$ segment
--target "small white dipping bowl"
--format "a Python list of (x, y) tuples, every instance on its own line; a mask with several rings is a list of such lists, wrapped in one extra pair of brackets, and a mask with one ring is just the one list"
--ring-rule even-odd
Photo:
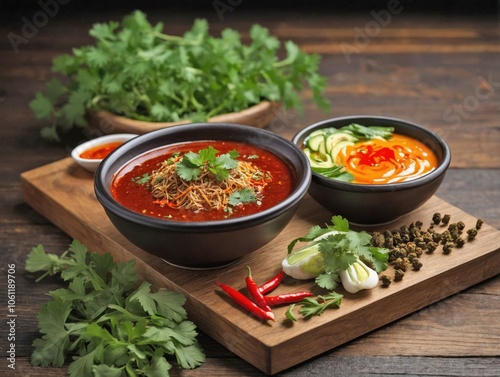
[(87, 150), (103, 145), (110, 143), (122, 142), (124, 143), (131, 139), (132, 139), (139, 135), (133, 134), (110, 134), (112, 135), (101, 136), (83, 143), (79, 145), (73, 149), (71, 155), (74, 160), (81, 166), (85, 169), (91, 172), (95, 172), (98, 166), (103, 159), (89, 159), (80, 157), (81, 154)]

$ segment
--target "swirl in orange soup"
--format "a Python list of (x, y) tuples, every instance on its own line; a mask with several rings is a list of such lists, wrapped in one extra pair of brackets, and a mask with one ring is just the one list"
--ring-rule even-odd
[(399, 134), (393, 134), (391, 140), (375, 139), (357, 143), (344, 147), (337, 157), (336, 164), (345, 166), (346, 171), (352, 174), (354, 178), (353, 183), (368, 184), (382, 184), (408, 181), (419, 177), (428, 173), (437, 167), (437, 158), (429, 147), (415, 139)]

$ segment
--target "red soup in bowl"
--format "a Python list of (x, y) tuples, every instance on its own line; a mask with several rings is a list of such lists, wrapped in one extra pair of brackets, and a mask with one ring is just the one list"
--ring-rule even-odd
[(272, 207), (286, 199), (292, 191), (292, 175), (289, 167), (283, 160), (272, 153), (256, 146), (234, 141), (208, 140), (197, 141), (167, 145), (140, 156), (130, 162), (116, 174), (111, 186), (112, 196), (121, 204), (129, 209), (147, 216), (168, 220), (194, 222), (221, 220), (254, 214)]

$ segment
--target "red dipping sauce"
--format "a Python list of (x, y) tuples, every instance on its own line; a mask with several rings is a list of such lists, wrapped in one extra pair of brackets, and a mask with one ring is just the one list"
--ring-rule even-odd
[[(220, 220), (245, 216), (260, 212), (272, 207), (286, 199), (292, 192), (293, 177), (290, 169), (286, 162), (274, 154), (255, 146), (243, 143), (230, 141), (219, 141), (206, 140), (186, 143), (173, 144), (153, 150), (127, 163), (115, 176), (111, 184), (111, 192), (114, 198), (123, 206), (135, 212), (152, 217), (168, 220), (191, 222), (199, 222)], [(264, 199), (258, 203), (245, 204), (234, 208), (230, 215), (222, 210), (196, 211), (179, 208), (172, 208), (153, 203), (155, 200), (148, 185), (137, 184), (137, 179), (157, 169), (161, 163), (176, 153), (196, 152), (210, 146), (214, 147), (221, 155), (235, 149), (241, 155), (236, 159), (242, 159), (248, 156), (259, 156), (251, 161), (261, 170), (269, 172), (274, 179), (264, 189)]]
[(86, 159), (103, 159), (110, 153), (123, 143), (124, 142), (111, 142), (113, 143), (109, 143), (93, 147), (86, 150), (79, 155), (79, 157)]

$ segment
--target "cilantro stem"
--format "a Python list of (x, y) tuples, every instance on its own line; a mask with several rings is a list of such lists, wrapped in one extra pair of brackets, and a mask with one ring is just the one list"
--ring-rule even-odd
[(166, 41), (173, 42), (180, 44), (187, 45), (196, 46), (201, 45), (202, 40), (188, 40), (183, 37), (166, 34), (158, 32), (154, 32), (151, 34), (155, 37)]
[(191, 103), (195, 106), (195, 108), (200, 109), (204, 108), (202, 107), (204, 106), (197, 101), (195, 96), (194, 93), (192, 93), (190, 99), (191, 99)]
[(220, 103), (217, 107), (213, 108), (210, 112), (207, 113), (207, 118), (209, 118), (220, 113), (220, 111), (225, 105), (224, 103)]
[(274, 62), (273, 65), (274, 68), (282, 68), (290, 65), (293, 64), (294, 60), (294, 59), (288, 57), (280, 61)]

